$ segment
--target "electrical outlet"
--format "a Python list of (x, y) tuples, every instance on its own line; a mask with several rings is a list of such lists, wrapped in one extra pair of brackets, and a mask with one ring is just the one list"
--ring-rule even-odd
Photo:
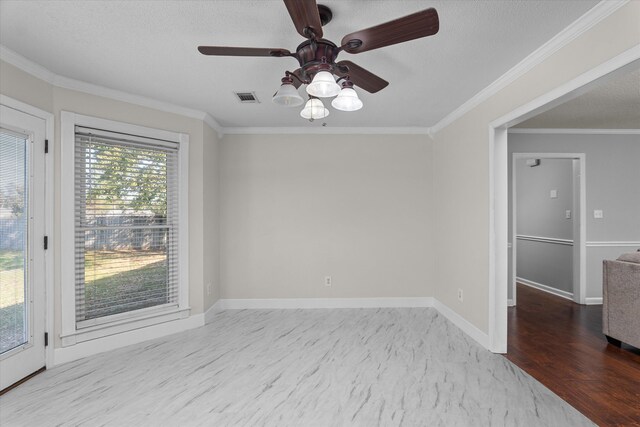
[(462, 289), (458, 289), (457, 293), (457, 297), (460, 302), (463, 302), (463, 291)]
[(330, 276), (325, 276), (324, 282), (325, 284), (325, 286), (330, 287), (332, 286), (332, 277)]
[(210, 296), (212, 292), (212, 285), (210, 281), (207, 285), (207, 295)]
[(566, 210), (565, 213), (565, 218), (567, 219), (571, 219), (571, 210)]
[(593, 212), (595, 220), (596, 219), (602, 219), (603, 217), (603, 211), (601, 210), (594, 210)]

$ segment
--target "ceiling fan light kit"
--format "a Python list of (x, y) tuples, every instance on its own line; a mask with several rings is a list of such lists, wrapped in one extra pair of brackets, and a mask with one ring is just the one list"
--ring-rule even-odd
[(320, 99), (316, 98), (310, 98), (305, 105), (303, 109), (300, 114), (301, 117), (310, 121), (313, 121), (317, 119), (323, 119), (327, 117), (330, 113), (328, 109), (324, 107), (324, 105)]
[(340, 92), (341, 88), (336, 82), (333, 75), (328, 71), (318, 71), (313, 79), (311, 83), (307, 85), (306, 90), (309, 95), (322, 98), (332, 97), (336, 96)]
[(340, 92), (337, 97), (333, 99), (331, 105), (335, 108), (342, 111), (356, 111), (362, 108), (363, 102), (359, 98), (356, 91), (353, 88), (353, 84), (350, 80), (345, 80), (342, 84), (342, 88)]
[(273, 97), (272, 100), (275, 104), (288, 107), (295, 107), (301, 105), (304, 101), (302, 97), (299, 94), (290, 77), (286, 77), (282, 79), (282, 83), (279, 89)]
[[(293, 54), (288, 49), (209, 46), (199, 46), (197, 50), (204, 55), (227, 56), (246, 56), (291, 57), (297, 59), (300, 67), (292, 72), (286, 71), (280, 87), (272, 99), (278, 105), (293, 107), (301, 105), (303, 101), (297, 90), (302, 84), (307, 85), (306, 90), (310, 97), (300, 115), (310, 121), (326, 118), (330, 114), (319, 98), (335, 97), (331, 103), (334, 108), (343, 111), (357, 111), (364, 105), (353, 88), (354, 85), (371, 93), (375, 93), (388, 86), (388, 82), (348, 60), (335, 62), (340, 51), (355, 54), (433, 35), (439, 31), (439, 18), (435, 9), (430, 8), (372, 27), (349, 34), (343, 37), (339, 46), (323, 37), (322, 27), (331, 21), (333, 15), (330, 9), (323, 5), (318, 5), (315, 0), (283, 0), (298, 33), (307, 39), (297, 47)], [(337, 83), (343, 80), (342, 87)]]

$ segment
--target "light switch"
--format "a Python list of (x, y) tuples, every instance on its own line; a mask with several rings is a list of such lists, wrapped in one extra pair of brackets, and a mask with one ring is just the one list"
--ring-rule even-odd
[(603, 217), (603, 211), (601, 210), (594, 210), (593, 214), (595, 219), (602, 219)]
[(571, 219), (571, 210), (566, 210), (565, 213), (565, 218), (567, 219)]
[(550, 191), (550, 198), (555, 199), (558, 197), (557, 192), (557, 190), (555, 189)]

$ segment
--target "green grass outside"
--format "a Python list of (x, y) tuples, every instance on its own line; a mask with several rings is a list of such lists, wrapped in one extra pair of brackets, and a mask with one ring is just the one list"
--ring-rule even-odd
[(23, 253), (20, 251), (14, 251), (4, 250), (0, 252), (0, 271), (22, 268), (23, 264)]
[(23, 343), (24, 339), (24, 265), (23, 253), (20, 251), (14, 251), (4, 250), (0, 252), (0, 353), (15, 347)]
[[(88, 310), (85, 318), (95, 318), (167, 303), (166, 286), (166, 276), (167, 272), (166, 255), (161, 252), (145, 251), (87, 251), (85, 255), (85, 298)], [(23, 329), (24, 280), (23, 256), (21, 251), (6, 251), (0, 251), (0, 352), (13, 347), (12, 343), (21, 338)], [(132, 302), (124, 307), (114, 308), (114, 299), (120, 299)], [(139, 301), (135, 301), (137, 295), (144, 294)]]
[(18, 304), (22, 304), (24, 300), (24, 266), (23, 253), (20, 251), (14, 251), (4, 250), (0, 252), (0, 309)]
[[(95, 266), (95, 260), (86, 260), (85, 289), (85, 301), (88, 308), (87, 318), (100, 317), (162, 304), (167, 302), (166, 287), (167, 266), (163, 255), (147, 257), (157, 261), (148, 263), (135, 259), (130, 263), (138, 267), (116, 273), (99, 268), (99, 263), (97, 268), (90, 270), (89, 265)], [(123, 307), (114, 307), (112, 302), (118, 295), (131, 302)], [(112, 258), (109, 253), (105, 259)], [(135, 297), (142, 294), (143, 298)], [(135, 299), (142, 299), (140, 302)]]
[(98, 251), (85, 251), (85, 263), (86, 281), (92, 280), (96, 280), (129, 272), (133, 270), (140, 269), (151, 264), (166, 260), (166, 256), (163, 252), (144, 250), (102, 250)]
[(24, 339), (24, 310), (23, 303), (21, 303), (1, 308), (0, 309), (0, 353), (11, 349), (23, 343)]

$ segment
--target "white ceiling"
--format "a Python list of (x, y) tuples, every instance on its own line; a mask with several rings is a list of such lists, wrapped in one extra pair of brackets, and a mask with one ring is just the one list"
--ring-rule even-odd
[(578, 97), (530, 119), (518, 125), (519, 128), (559, 128), (582, 129), (586, 128), (593, 129), (640, 129), (640, 69), (618, 76), (597, 86), (590, 91)]
[[(293, 51), (303, 38), (297, 34), (283, 3), (279, 0), (267, 1), (24, 1), (2, 0), (0, 4), (0, 43), (12, 50), (59, 75), (208, 112), (224, 127), (304, 126), (305, 122), (299, 116), (299, 108), (289, 109), (272, 104), (270, 98), (276, 90), (284, 71), (298, 68), (294, 58), (257, 58), (205, 57), (196, 52), (197, 45), (211, 45), (285, 48)], [(430, 7), (436, 7), (440, 17), (440, 32), (434, 36), (355, 55), (342, 52), (338, 59), (349, 59), (389, 81), (390, 85), (375, 95), (358, 90), (365, 105), (361, 111), (348, 113), (333, 110), (326, 121), (329, 126), (431, 126), (488, 85), (595, 5), (598, 0), (510, 1), (466, 1), (320, 0), (333, 10), (333, 20), (324, 29), (324, 37), (338, 43), (343, 35)], [(262, 104), (239, 104), (232, 91), (255, 91)]]

